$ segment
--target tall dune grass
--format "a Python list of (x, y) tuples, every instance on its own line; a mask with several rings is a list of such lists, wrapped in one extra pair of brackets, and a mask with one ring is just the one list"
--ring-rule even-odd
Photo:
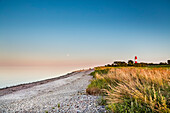
[(95, 78), (89, 86), (87, 90), (89, 90), (94, 87), (99, 89), (104, 92), (105, 92), (108, 105), (108, 108), (115, 112), (166, 112), (170, 112), (170, 69), (166, 68), (157, 68), (153, 69), (145, 68), (141, 68), (128, 67), (124, 68), (110, 68), (110, 69), (107, 73), (101, 74), (103, 73), (95, 73)]

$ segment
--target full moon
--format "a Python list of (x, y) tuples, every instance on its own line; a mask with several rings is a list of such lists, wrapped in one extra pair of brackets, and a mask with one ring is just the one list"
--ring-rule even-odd
[(65, 55), (68, 57), (71, 55), (69, 54)]

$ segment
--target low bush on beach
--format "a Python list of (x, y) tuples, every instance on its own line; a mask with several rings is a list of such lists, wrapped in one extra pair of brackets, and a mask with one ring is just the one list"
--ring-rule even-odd
[(86, 90), (87, 94), (92, 95), (97, 95), (101, 94), (101, 90), (99, 88), (95, 87), (90, 87), (92, 88), (89, 88)]
[(58, 108), (60, 108), (60, 103), (58, 103)]
[(94, 90), (97, 90), (99, 95), (105, 96), (105, 97), (107, 104), (106, 108), (114, 112), (162, 112), (166, 113), (170, 112), (170, 69), (168, 68), (147, 68), (127, 67), (115, 68), (117, 67), (113, 68), (101, 68), (97, 68), (93, 74), (94, 79), (92, 80), (90, 85), (88, 86), (87, 91), (88, 94), (93, 94)]

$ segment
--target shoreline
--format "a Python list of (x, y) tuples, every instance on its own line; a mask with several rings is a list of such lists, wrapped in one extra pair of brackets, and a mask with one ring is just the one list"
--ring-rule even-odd
[(20, 84), (12, 86), (1, 88), (0, 89), (0, 96), (2, 96), (13, 93), (13, 92), (20, 91), (21, 90), (30, 88), (36, 86), (44, 84), (55, 81), (55, 80), (59, 80), (62, 79), (67, 78), (76, 74), (83, 71), (89, 71), (94, 69), (87, 69), (85, 70), (79, 70), (68, 73), (64, 75), (60, 75), (62, 76), (47, 79), (33, 82)]
[(12, 113), (16, 112), (23, 113), (29, 112), (30, 113), (34, 113), (38, 112), (45, 113), (49, 112), (52, 113), (62, 112), (76, 113), (80, 112), (84, 113), (89, 112), (106, 112), (105, 108), (102, 106), (98, 104), (101, 97), (99, 96), (87, 95), (86, 90), (86, 89), (91, 82), (91, 80), (94, 78), (88, 74), (94, 71), (94, 69), (89, 69), (87, 70), (83, 70), (72, 72), (72, 74), (68, 74), (59, 78), (58, 79), (48, 83), (42, 84), (36, 86), (21, 90), (2, 96), (0, 96), (0, 112), (5, 113)]

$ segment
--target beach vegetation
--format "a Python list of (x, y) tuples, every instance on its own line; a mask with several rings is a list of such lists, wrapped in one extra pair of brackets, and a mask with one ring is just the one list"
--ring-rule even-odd
[(133, 60), (129, 60), (128, 62), (128, 66), (133, 66), (134, 64)]
[[(93, 90), (97, 90), (99, 95), (103, 96), (102, 101), (100, 104), (102, 104), (106, 101), (106, 109), (110, 110), (113, 112), (140, 112), (138, 113), (146, 112), (150, 113), (151, 112), (157, 112), (166, 113), (170, 112), (170, 68), (163, 68), (131, 67), (111, 67), (113, 68), (107, 67), (100, 67), (96, 68), (95, 67), (95, 72), (93, 72), (93, 76), (94, 78), (91, 82), (91, 83), (86, 90), (88, 94), (94, 94), (96, 95)], [(107, 73), (102, 73), (98, 70), (102, 70), (102, 72), (106, 72), (103, 70), (107, 70)], [(101, 73), (96, 73), (99, 72)]]
[(58, 108), (60, 108), (60, 103), (58, 103)]
[(166, 61), (168, 62), (168, 65), (170, 65), (170, 60)]
[(104, 106), (102, 105), (106, 105), (106, 100), (102, 95), (98, 100), (98, 104)]
[(155, 64), (157, 63), (148, 63), (142, 62), (136, 63), (135, 61), (135, 64), (133, 60), (128, 60), (128, 62), (127, 63), (123, 61), (114, 61), (112, 64), (108, 64), (104, 66), (107, 67), (153, 67), (157, 68), (162, 67), (170, 67), (170, 60), (167, 60), (167, 62), (162, 62)]

